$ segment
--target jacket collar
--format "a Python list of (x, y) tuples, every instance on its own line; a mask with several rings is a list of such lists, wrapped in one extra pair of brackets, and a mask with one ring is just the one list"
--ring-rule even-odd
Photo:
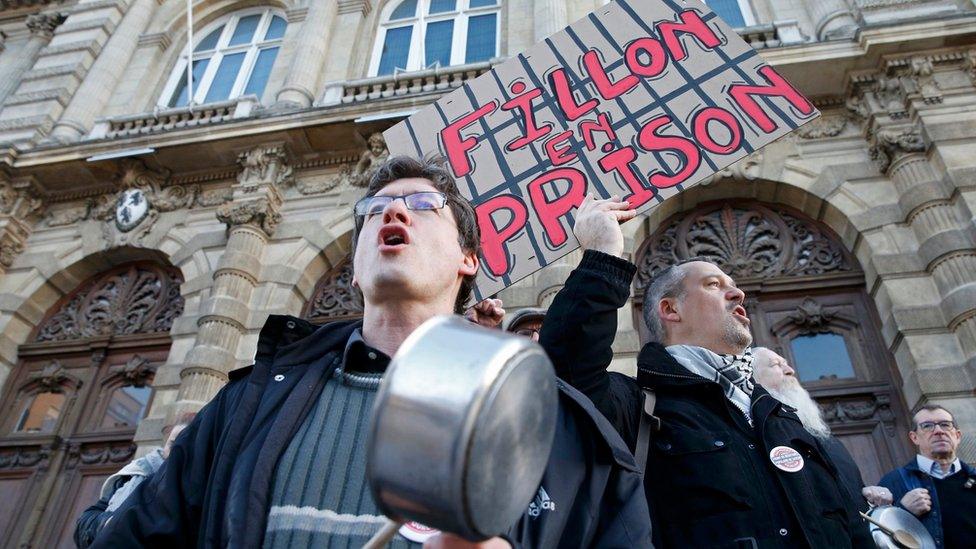
[[(269, 365), (273, 363), (277, 366), (288, 366), (306, 363), (344, 344), (351, 334), (362, 325), (362, 321), (332, 322), (319, 327), (303, 319), (286, 315), (270, 315), (259, 335), (254, 362)], [(248, 375), (252, 370), (252, 365), (229, 372), (229, 376), (232, 381)]]
[(679, 363), (673, 357), (660, 343), (653, 342), (645, 345), (641, 350), (637, 358), (638, 365), (637, 380), (640, 387), (656, 390), (664, 387), (679, 386), (704, 385), (713, 384), (713, 382), (691, 373)]

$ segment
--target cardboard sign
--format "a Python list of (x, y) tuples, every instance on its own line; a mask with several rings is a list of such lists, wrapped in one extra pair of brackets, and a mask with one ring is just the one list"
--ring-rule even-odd
[(482, 236), (482, 257), (475, 297), (482, 300), (579, 247), (572, 233), (574, 211), (589, 191), (604, 198), (618, 194), (642, 213), (819, 115), (813, 105), (769, 66), (736, 33), (699, 0), (616, 0), (449, 94), (384, 133), (390, 153), (421, 157), (436, 153), (445, 156), (463, 194), (475, 205)]

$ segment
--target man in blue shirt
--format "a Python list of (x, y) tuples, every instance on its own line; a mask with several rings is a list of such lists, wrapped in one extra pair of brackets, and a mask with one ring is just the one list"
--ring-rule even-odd
[(955, 453), (963, 436), (950, 412), (940, 405), (928, 404), (921, 407), (913, 416), (913, 428), (908, 437), (918, 448), (918, 455), (903, 467), (893, 470), (883, 477), (880, 484), (892, 492), (896, 502), (921, 520), (935, 540), (938, 547), (947, 549), (976, 548), (976, 469), (960, 460)]

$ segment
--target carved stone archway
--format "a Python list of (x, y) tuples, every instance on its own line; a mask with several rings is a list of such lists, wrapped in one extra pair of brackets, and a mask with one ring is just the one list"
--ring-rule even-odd
[(734, 279), (747, 295), (745, 304), (750, 317), (755, 344), (773, 349), (796, 367), (802, 382), (817, 400), (833, 430), (860, 461), (866, 482), (876, 482), (882, 473), (895, 467), (911, 454), (900, 434), (907, 426), (906, 410), (899, 389), (902, 384), (893, 360), (881, 337), (878, 316), (865, 290), (864, 275), (856, 259), (831, 229), (789, 206), (744, 200), (707, 202), (668, 218), (640, 247), (635, 255), (638, 271), (635, 286), (635, 325), (640, 326), (642, 341), (648, 337), (641, 319), (644, 289), (649, 281), (666, 267), (688, 258), (703, 257), (713, 262)]
[(182, 277), (177, 269), (149, 262), (123, 264), (89, 278), (53, 305), (26, 342), (18, 348), (18, 360), (0, 398), (0, 477), (9, 496), (0, 524), (10, 545), (44, 547), (70, 545), (76, 516), (96, 500), (103, 480), (133, 458), (136, 448), (133, 438), (137, 425), (150, 406), (153, 393), (151, 385), (156, 368), (166, 360), (171, 342), (169, 332), (175, 319), (183, 312), (184, 300), (180, 293)]
[(346, 256), (320, 279), (313, 290), (312, 296), (303, 310), (302, 317), (316, 324), (322, 324), (333, 321), (358, 319), (362, 317), (364, 305), (361, 291), (353, 285), (353, 269), (351, 257)]

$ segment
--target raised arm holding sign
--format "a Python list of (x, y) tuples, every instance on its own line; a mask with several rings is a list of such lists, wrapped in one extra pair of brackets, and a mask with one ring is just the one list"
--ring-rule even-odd
[(477, 299), (491, 295), (577, 248), (572, 232), (575, 211), (588, 193), (604, 199), (617, 195), (642, 213), (819, 115), (813, 105), (768, 65), (727, 25), (698, 0), (616, 0), (497, 67), (385, 132), (391, 153), (417, 156), (443, 154), (463, 193), (475, 204), (482, 235), (482, 259), (476, 292)]

